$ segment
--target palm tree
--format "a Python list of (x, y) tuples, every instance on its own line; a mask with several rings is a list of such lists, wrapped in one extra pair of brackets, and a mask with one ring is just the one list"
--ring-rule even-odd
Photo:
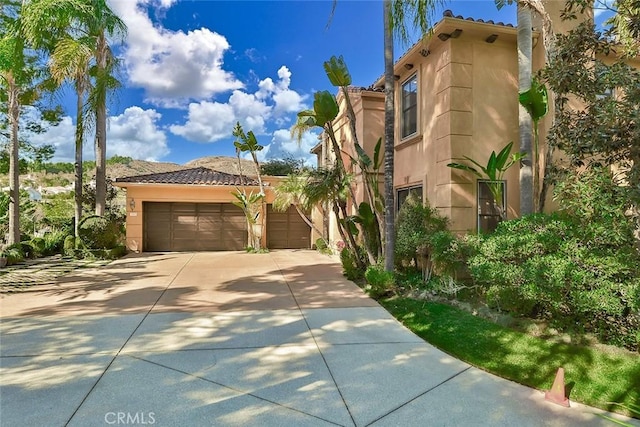
[(75, 163), (74, 167), (75, 177), (74, 187), (75, 199), (74, 213), (75, 221), (74, 227), (76, 239), (79, 236), (79, 224), (81, 220), (83, 211), (82, 195), (83, 189), (83, 149), (85, 129), (85, 109), (86, 95), (92, 86), (89, 77), (89, 66), (91, 58), (91, 51), (89, 46), (71, 37), (66, 37), (57, 44), (50, 58), (49, 64), (52, 76), (59, 85), (65, 80), (73, 80), (76, 96), (76, 118), (75, 141)]
[(414, 30), (419, 30), (422, 35), (426, 35), (431, 25), (434, 11), (437, 5), (444, 2), (440, 0), (384, 0), (383, 5), (384, 40), (385, 122), (384, 149), (385, 157), (384, 161), (385, 215), (385, 242), (384, 247), (385, 271), (393, 272), (394, 266), (395, 236), (395, 199), (393, 179), (394, 175), (394, 147), (395, 97), (394, 58), (393, 44), (394, 34), (398, 36), (402, 42), (406, 43), (409, 39), (407, 24), (407, 18), (411, 18), (412, 25)]
[[(59, 78), (73, 80), (79, 99), (88, 93), (88, 110), (95, 118), (96, 191), (96, 215), (104, 215), (106, 203), (106, 139), (107, 103), (108, 93), (119, 86), (119, 82), (113, 76), (118, 64), (107, 39), (118, 41), (123, 39), (127, 30), (125, 23), (112, 11), (105, 0), (29, 0), (25, 9), (25, 31), (32, 40), (48, 40), (49, 46), (53, 46), (51, 67), (57, 69)], [(77, 124), (76, 133), (76, 162), (78, 162), (78, 147), (79, 137), (84, 131), (85, 123)], [(91, 87), (87, 82), (87, 75), (94, 82)], [(73, 57), (73, 51), (78, 55), (74, 61), (69, 62)], [(79, 114), (78, 121), (85, 119), (84, 114)], [(79, 170), (76, 164), (76, 175)]]
[[(519, 107), (519, 147), (520, 151), (526, 153), (526, 157), (522, 162), (519, 179), (520, 183), (520, 214), (525, 215), (535, 212), (534, 196), (534, 179), (533, 168), (538, 166), (532, 164), (535, 158), (532, 151), (532, 123), (531, 118), (525, 107), (521, 105)], [(531, 9), (521, 4), (517, 4), (517, 31), (519, 90), (520, 93), (526, 92), (531, 89), (532, 67), (532, 30)]]
[(6, 101), (9, 126), (9, 173), (10, 177), (9, 190), (9, 229), (8, 244), (20, 242), (19, 160), (19, 141), (18, 136), (21, 105), (28, 105), (35, 99), (36, 93), (33, 86), (38, 70), (34, 66), (34, 58), (26, 54), (23, 36), (21, 32), (20, 11), (21, 2), (12, 0), (3, 4), (3, 12), (0, 16), (0, 81), (3, 91), (1, 98)]

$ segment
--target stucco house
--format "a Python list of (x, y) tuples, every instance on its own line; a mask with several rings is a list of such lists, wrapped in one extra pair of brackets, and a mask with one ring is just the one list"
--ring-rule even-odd
[[(490, 230), (497, 224), (499, 213), (485, 182), (468, 173), (446, 166), (466, 156), (485, 164), (493, 150), (498, 152), (511, 141), (515, 141), (512, 152), (517, 151), (519, 132), (517, 30), (514, 25), (457, 16), (446, 10), (443, 17), (434, 27), (431, 35), (412, 46), (393, 66), (396, 80), (395, 97), (396, 120), (395, 126), (394, 183), (397, 210), (410, 194), (428, 202), (451, 220), (451, 231), (463, 233)], [(371, 156), (377, 140), (384, 135), (384, 77), (370, 86), (349, 88), (356, 115), (358, 141)], [(514, 165), (504, 176), (504, 200), (508, 218), (518, 217), (520, 211), (518, 166)], [(337, 93), (340, 113), (335, 122), (337, 138), (344, 152), (352, 151), (352, 138), (348, 129), (343, 93)], [(541, 33), (535, 29), (542, 24), (534, 19), (533, 44), (533, 72), (544, 66), (545, 54)], [(576, 24), (562, 22), (559, 15), (565, 2), (545, 2), (546, 9), (553, 21), (554, 32), (562, 32)], [(333, 160), (323, 137), (313, 151), (318, 157), (318, 165), (330, 164)], [(541, 142), (545, 138), (553, 117), (551, 111), (542, 123)], [(331, 241), (340, 240), (334, 225), (335, 219), (330, 219), (329, 236)], [(316, 213), (316, 220), (323, 221), (320, 214)]]
[[(233, 194), (242, 185), (241, 176), (219, 172), (203, 167), (120, 178), (115, 180), (114, 185), (126, 189), (126, 245), (130, 251), (191, 251), (214, 250), (243, 250), (248, 242), (247, 224), (243, 211), (232, 203), (237, 200)], [(278, 177), (265, 177), (266, 191), (265, 227), (261, 243), (271, 249), (290, 248), (310, 248), (310, 230), (293, 207), (283, 213), (275, 211), (271, 204), (275, 197), (273, 189)], [(258, 182), (245, 176), (244, 183), (248, 191), (259, 192)]]

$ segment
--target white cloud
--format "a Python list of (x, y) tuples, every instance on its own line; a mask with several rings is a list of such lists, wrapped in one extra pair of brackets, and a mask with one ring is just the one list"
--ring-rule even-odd
[[(122, 114), (109, 119), (107, 133), (107, 157), (118, 155), (147, 160), (157, 160), (168, 154), (167, 139), (165, 133), (156, 125), (162, 116), (154, 110), (144, 110), (139, 107), (135, 106), (126, 109)], [(75, 125), (71, 117), (65, 116), (58, 126), (52, 126), (44, 133), (32, 136), (31, 140), (35, 145), (50, 144), (54, 146), (56, 151), (52, 161), (73, 162), (75, 154)], [(88, 160), (95, 160), (93, 138), (93, 132), (87, 132), (83, 149), (83, 159)]]
[(188, 117), (187, 122), (183, 125), (173, 125), (169, 128), (172, 133), (183, 137), (192, 141), (201, 142), (212, 142), (231, 135), (231, 131), (235, 118), (233, 108), (228, 104), (223, 104), (215, 102), (203, 101), (199, 103), (191, 103), (188, 108)]
[(111, 0), (116, 13), (123, 18), (128, 27), (127, 46), (125, 50), (125, 63), (130, 83), (145, 90), (147, 101), (162, 106), (176, 107), (192, 100), (208, 99), (217, 94), (244, 87), (234, 74), (223, 69), (223, 55), (231, 47), (225, 37), (206, 28), (186, 32), (182, 31), (172, 31), (154, 24), (148, 16), (146, 9), (150, 4), (160, 7), (169, 8), (175, 0), (136, 0)]
[(316, 166), (316, 155), (310, 154), (310, 150), (318, 143), (318, 134), (311, 132), (304, 134), (302, 139), (299, 144), (296, 139), (291, 137), (290, 130), (286, 129), (279, 129), (274, 132), (270, 144), (266, 145), (263, 150), (258, 153), (258, 159), (262, 162), (274, 159), (281, 159), (287, 157), (291, 157), (305, 160), (305, 164), (312, 166)]
[[(30, 138), (30, 142), (37, 146), (41, 146), (46, 144), (53, 145), (55, 149), (55, 153), (52, 162), (75, 162), (75, 124), (70, 116), (65, 116), (57, 126), (45, 126), (48, 130), (43, 133), (34, 135)], [(94, 159), (93, 146), (93, 139), (85, 138), (85, 142), (83, 146), (83, 157), (86, 159)]]
[(203, 143), (210, 143), (231, 136), (233, 128), (238, 121), (242, 124), (246, 131), (252, 130), (255, 134), (263, 134), (265, 130), (265, 122), (271, 114), (271, 108), (264, 101), (260, 100), (253, 94), (249, 94), (239, 91), (234, 91), (227, 103), (203, 101), (199, 103), (193, 103), (189, 104), (187, 122), (183, 125), (176, 125), (170, 126), (170, 132), (182, 136), (192, 141)]
[(117, 154), (144, 160), (157, 160), (169, 154), (166, 135), (157, 125), (161, 118), (161, 114), (152, 109), (144, 110), (137, 106), (126, 108), (123, 114), (110, 118), (107, 136), (107, 157)]
[(289, 113), (296, 113), (304, 109), (304, 97), (289, 88), (291, 81), (292, 72), (287, 67), (283, 65), (277, 72), (279, 79), (275, 84), (271, 78), (262, 79), (258, 84), (259, 90), (255, 95), (261, 99), (271, 96), (274, 102), (274, 116), (280, 116)]
[(304, 101), (305, 97), (290, 89), (291, 73), (286, 66), (282, 66), (278, 71), (279, 80), (275, 82), (269, 77), (259, 81), (256, 93), (249, 93), (239, 90), (234, 91), (226, 103), (203, 101), (191, 103), (188, 108), (187, 118), (184, 124), (177, 124), (170, 127), (171, 132), (193, 141), (203, 143), (209, 143), (229, 137), (236, 122), (240, 122), (246, 132), (251, 130), (257, 135), (265, 134), (268, 121), (273, 119), (275, 123), (281, 126), (288, 121), (287, 114), (296, 113), (305, 108)]

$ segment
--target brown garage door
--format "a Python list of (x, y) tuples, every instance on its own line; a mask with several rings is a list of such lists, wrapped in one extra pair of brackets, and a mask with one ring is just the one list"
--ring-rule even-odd
[(292, 206), (285, 212), (279, 212), (274, 210), (271, 205), (267, 205), (267, 246), (271, 249), (285, 249), (310, 248), (310, 228), (301, 218), (294, 207)]
[(246, 220), (241, 209), (229, 203), (173, 203), (145, 202), (143, 206), (144, 218), (144, 239), (146, 251), (191, 251), (242, 250), (247, 244)]

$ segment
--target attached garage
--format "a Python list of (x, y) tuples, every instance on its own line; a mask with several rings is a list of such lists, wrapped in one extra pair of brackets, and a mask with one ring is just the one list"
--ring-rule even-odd
[[(259, 191), (258, 183), (253, 179), (225, 173), (202, 167), (189, 169), (119, 178), (113, 184), (126, 190), (126, 205), (127, 209), (126, 232), (127, 247), (133, 251), (206, 251), (243, 250), (248, 244), (247, 224), (243, 211), (231, 203), (237, 200), (233, 194), (243, 186), (255, 193)], [(270, 209), (274, 199), (273, 184), (278, 182), (278, 177), (269, 177), (265, 187), (267, 208), (265, 213), (266, 221), (262, 244), (270, 249), (291, 248), (310, 248), (311, 230), (299, 216), (293, 207), (283, 214)]]
[(267, 247), (271, 249), (293, 249), (310, 248), (310, 228), (304, 221), (292, 205), (286, 212), (279, 212), (273, 209), (272, 205), (267, 205)]
[(145, 247), (144, 251), (201, 251), (242, 250), (247, 244), (246, 220), (243, 211), (238, 207), (230, 203), (188, 203), (144, 202), (143, 207), (143, 227)]

